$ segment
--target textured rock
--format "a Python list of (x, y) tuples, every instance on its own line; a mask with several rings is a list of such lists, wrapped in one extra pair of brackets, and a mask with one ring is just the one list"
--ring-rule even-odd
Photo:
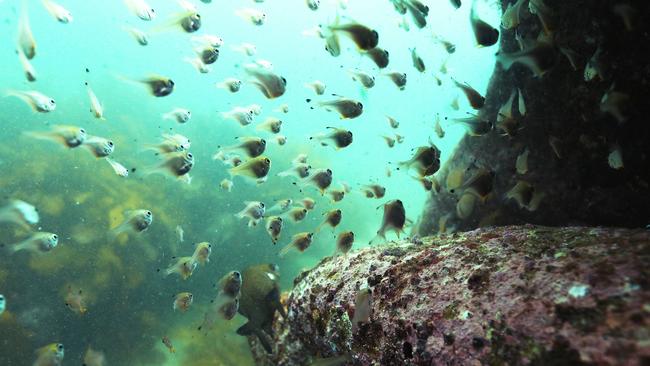
[[(294, 287), (287, 299), (288, 321), (277, 318), (274, 325), (276, 348), (274, 355), (267, 355), (254, 339), (250, 340), (253, 353), (259, 365), (305, 365), (314, 357), (328, 357), (350, 352), (352, 365), (517, 365), (522, 364), (545, 365), (648, 365), (650, 357), (650, 231), (578, 227), (560, 228), (523, 226), (484, 229), (442, 237), (433, 237), (366, 248), (343, 256), (325, 258), (318, 266), (296, 278)], [(351, 332), (355, 293), (360, 286), (368, 284), (374, 291), (370, 323), (360, 325), (356, 335)]]
[[(499, 128), (482, 137), (466, 136), (436, 176), (442, 187), (441, 193), (431, 195), (419, 224), (419, 235), (425, 236), (438, 231), (440, 219), (445, 218), (448, 228), (464, 231), (487, 225), (519, 225), (527, 223), (555, 226), (577, 225), (586, 226), (643, 227), (648, 224), (650, 166), (647, 142), (650, 138), (650, 126), (647, 122), (645, 101), (650, 81), (650, 67), (645, 56), (650, 50), (647, 16), (650, 12), (650, 2), (632, 2), (632, 30), (626, 30), (622, 17), (614, 11), (615, 6), (628, 3), (608, 0), (579, 1), (545, 0), (552, 12), (553, 30), (552, 39), (557, 50), (557, 63), (542, 77), (535, 77), (527, 67), (515, 64), (506, 72), (498, 65), (490, 81), (485, 106), (479, 114), (490, 121), (496, 121), (500, 108), (508, 99), (513, 89), (520, 89), (524, 96), (527, 112), (514, 136), (504, 136)], [(493, 193), (486, 203), (476, 205), (472, 213), (466, 217), (459, 217), (455, 207), (465, 190), (446, 186), (449, 173), (464, 172), (465, 182), (479, 167), (494, 171)], [(506, 194), (520, 180), (526, 181), (545, 195), (538, 209), (533, 212), (520, 208), (514, 200), (507, 198)], [(628, 100), (620, 105), (625, 121), (619, 121), (612, 114), (601, 111), (601, 99), (611, 88), (628, 96)], [(524, 17), (517, 31), (523, 38), (536, 39), (543, 29), (537, 17), (524, 10)], [(501, 30), (500, 52), (508, 53), (519, 50), (514, 30)], [(598, 49), (601, 76), (585, 82), (584, 71), (586, 66)], [(527, 149), (529, 153), (527, 174), (517, 174), (515, 167), (516, 157)], [(624, 165), (623, 169), (612, 169), (608, 163), (608, 156), (617, 147), (621, 150)], [(561, 50), (574, 52), (575, 70)], [(559, 157), (549, 143), (554, 138)], [(503, 8), (511, 1), (502, 1)]]

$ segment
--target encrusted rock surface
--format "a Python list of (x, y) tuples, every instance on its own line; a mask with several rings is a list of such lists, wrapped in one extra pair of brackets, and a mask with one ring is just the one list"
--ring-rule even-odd
[[(532, 226), (511, 226), (483, 229), (440, 237), (432, 237), (365, 248), (345, 256), (326, 258), (313, 269), (296, 278), (294, 288), (287, 298), (288, 320), (275, 319), (275, 353), (269, 356), (252, 338), (250, 346), (259, 365), (307, 365), (316, 357), (327, 357), (349, 353), (351, 365), (649, 365), (650, 359), (650, 231), (580, 227), (555, 228)], [(357, 289), (366, 284), (373, 289), (373, 300), (370, 322), (360, 326), (356, 334), (352, 334), (351, 323)]]

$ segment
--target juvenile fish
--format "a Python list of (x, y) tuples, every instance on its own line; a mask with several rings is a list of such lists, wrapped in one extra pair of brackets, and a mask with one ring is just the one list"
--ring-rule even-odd
[[(363, 104), (356, 100), (347, 98), (339, 97), (338, 99), (330, 101), (321, 102), (316, 105), (323, 108), (328, 111), (335, 111), (340, 115), (340, 119), (351, 119), (359, 117), (363, 112)], [(311, 99), (307, 99), (307, 102), (311, 102)]]
[(227, 90), (232, 93), (235, 93), (239, 91), (241, 87), (242, 83), (242, 81), (238, 79), (232, 78), (228, 78), (223, 81), (216, 84), (218, 88), (224, 89)]
[(277, 244), (280, 238), (281, 233), (283, 228), (283, 219), (278, 216), (271, 216), (266, 219), (266, 230), (272, 240), (273, 244)]
[(284, 123), (280, 119), (273, 117), (269, 117), (263, 122), (256, 126), (256, 130), (266, 131), (274, 134), (278, 134), (281, 130), (282, 123)]
[(494, 45), (498, 41), (499, 35), (499, 31), (484, 21), (480, 19), (476, 13), (475, 6), (477, 0), (474, 0), (470, 12), (470, 21), (475, 38), (478, 45), (482, 47), (488, 47)]
[(73, 22), (73, 16), (69, 11), (59, 4), (51, 0), (42, 0), (43, 5), (50, 15), (54, 17), (58, 22), (66, 24)]
[(55, 248), (58, 244), (58, 235), (56, 234), (45, 232), (36, 232), (26, 239), (20, 242), (12, 244), (8, 248), (11, 253), (15, 253), (24, 250), (32, 252), (38, 252), (45, 253), (50, 251)]
[(181, 292), (176, 295), (172, 307), (174, 311), (179, 310), (179, 311), (184, 313), (185, 312), (189, 309), (193, 302), (193, 294), (188, 292)]
[(237, 139), (243, 141), (239, 144), (222, 148), (221, 151), (225, 152), (234, 151), (242, 151), (249, 157), (254, 158), (259, 156), (265, 152), (266, 146), (266, 140), (256, 137), (241, 137)]
[(128, 169), (121, 164), (107, 157), (105, 159), (109, 164), (115, 173), (117, 175), (124, 178), (128, 177), (129, 173)]
[(7, 90), (6, 93), (7, 96), (12, 96), (18, 98), (30, 106), (35, 112), (46, 113), (54, 111), (56, 108), (56, 104), (55, 100), (37, 91), (29, 91)]
[(257, 66), (246, 66), (245, 71), (253, 78), (250, 82), (260, 90), (266, 98), (271, 99), (277, 98), (283, 95), (286, 90), (287, 80), (283, 77), (265, 68)]
[(170, 153), (166, 155), (164, 160), (157, 166), (147, 169), (146, 175), (157, 174), (157, 173), (168, 174), (178, 178), (188, 174), (194, 165), (194, 159), (193, 155), (187, 151), (182, 151), (178, 152)]
[(19, 200), (12, 200), (6, 205), (0, 208), (0, 222), (8, 222), (20, 225), (28, 230), (31, 225), (37, 224), (40, 220), (38, 210), (32, 205), (26, 202)]
[(179, 257), (175, 263), (166, 269), (165, 274), (168, 276), (172, 274), (177, 274), (184, 280), (186, 280), (192, 275), (198, 264), (194, 261), (192, 257)]
[(60, 343), (52, 343), (36, 350), (37, 358), (33, 364), (33, 366), (60, 366), (63, 360), (65, 352), (64, 345)]
[(265, 205), (263, 202), (255, 201), (245, 201), (244, 204), (246, 205), (245, 208), (235, 215), (237, 218), (241, 219), (248, 218), (248, 227), (253, 227), (257, 225), (263, 218), (265, 213)]
[(310, 140), (313, 139), (319, 140), (322, 146), (328, 146), (328, 142), (325, 141), (329, 140), (334, 143), (334, 145), (337, 150), (344, 148), (350, 145), (353, 141), (353, 136), (352, 132), (348, 130), (331, 127), (326, 127), (334, 131), (327, 134), (320, 134), (316, 136), (310, 137)]
[(229, 169), (229, 173), (233, 176), (238, 175), (255, 179), (260, 183), (264, 182), (266, 179), (269, 171), (271, 167), (271, 160), (267, 157), (262, 155), (255, 158), (250, 159), (243, 163), (238, 166)]
[(24, 133), (28, 136), (37, 139), (53, 141), (59, 143), (68, 148), (75, 148), (80, 146), (87, 140), (87, 134), (84, 128), (74, 126), (54, 125), (56, 126), (52, 126), (51, 131), (45, 132), (38, 132), (34, 131)]
[(177, 108), (173, 110), (162, 115), (162, 118), (166, 120), (173, 120), (180, 124), (183, 124), (188, 122), (191, 118), (191, 111), (181, 108)]
[(336, 209), (328, 212), (324, 214), (326, 216), (324, 220), (313, 232), (318, 233), (324, 225), (328, 225), (329, 226), (334, 230), (340, 223), (342, 219), (342, 212), (340, 209)]
[(352, 247), (355, 239), (355, 234), (351, 231), (341, 232), (337, 237), (336, 244), (336, 250), (344, 254), (348, 253)]
[(302, 253), (311, 245), (313, 236), (315, 234), (308, 232), (302, 232), (294, 235), (291, 242), (280, 251), (279, 256), (283, 257), (289, 252), (293, 249), (297, 250)]
[(113, 237), (117, 237), (119, 235), (123, 233), (140, 233), (145, 231), (149, 228), (153, 221), (153, 216), (151, 211), (144, 209), (139, 209), (125, 212), (125, 220), (115, 228), (111, 232)]
[(209, 262), (209, 258), (211, 254), (211, 244), (208, 242), (202, 242), (197, 244), (196, 243), (196, 247), (192, 256), (192, 259), (196, 262), (201, 265), (205, 265)]
[(381, 226), (377, 232), (377, 236), (385, 239), (387, 231), (394, 231), (398, 237), (403, 232), (406, 221), (405, 209), (401, 200), (397, 199), (389, 202), (383, 205), (384, 211)]
[(97, 158), (104, 158), (110, 156), (114, 152), (115, 146), (112, 140), (96, 136), (88, 136), (82, 144), (91, 154)]
[(356, 333), (359, 328), (359, 323), (368, 323), (370, 319), (372, 307), (372, 290), (369, 288), (365, 288), (358, 290), (355, 296), (354, 314), (352, 320), (352, 334)]
[(93, 112), (94, 117), (98, 119), (104, 120), (104, 110), (102, 105), (97, 97), (91, 88), (88, 84), (89, 83), (85, 83), (85, 84), (87, 88), (87, 92), (90, 102), (90, 109), (92, 114)]

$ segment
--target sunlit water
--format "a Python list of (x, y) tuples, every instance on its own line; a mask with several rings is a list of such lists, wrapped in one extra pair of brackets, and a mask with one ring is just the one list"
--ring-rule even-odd
[[(194, 56), (189, 35), (173, 28), (157, 32), (181, 8), (173, 1), (149, 0), (159, 16), (152, 22), (144, 22), (129, 12), (121, 1), (60, 1), (75, 17), (71, 24), (57, 23), (38, 1), (29, 1), (29, 19), (39, 49), (32, 63), (38, 72), (37, 82), (27, 83), (15, 51), (20, 1), (0, 0), (0, 84), (3, 89), (37, 90), (56, 99), (57, 110), (49, 114), (35, 113), (16, 98), (0, 98), (3, 121), (0, 126), (0, 190), (3, 200), (22, 199), (37, 206), (41, 214), (40, 229), (60, 234), (60, 246), (45, 255), (21, 253), (0, 256), (0, 291), (7, 299), (7, 311), (0, 318), (0, 365), (28, 365), (34, 361), (34, 349), (55, 341), (66, 344), (65, 364), (79, 364), (87, 347), (104, 351), (110, 365), (242, 365), (252, 363), (246, 340), (233, 332), (246, 320), (239, 316), (205, 335), (196, 330), (211, 299), (215, 297), (214, 283), (226, 272), (269, 261), (281, 265), (283, 288), (288, 290), (295, 275), (334, 252), (334, 234), (325, 229), (306, 252), (277, 257), (294, 233), (313, 230), (323, 219), (323, 213), (335, 207), (343, 210), (343, 221), (336, 231), (353, 230), (356, 234), (355, 248), (366, 246), (381, 224), (380, 205), (396, 197), (404, 201), (408, 218), (416, 222), (428, 193), (407, 172), (395, 170), (397, 162), (411, 158), (413, 149), (434, 142), (446, 160), (465, 131), (461, 127), (443, 119), (464, 116), (471, 109), (449, 77), (466, 82), (484, 94), (493, 67), (495, 48), (477, 48), (469, 24), (469, 3), (456, 11), (447, 1), (430, 2), (429, 26), (420, 30), (412, 24), (409, 33), (398, 27), (399, 17), (388, 0), (350, 0), (348, 9), (337, 11), (379, 31), (379, 46), (390, 51), (390, 66), (380, 72), (369, 58), (360, 56), (353, 43), (343, 36), (341, 57), (333, 58), (324, 49), (323, 40), (303, 32), (334, 20), (338, 3), (324, 0), (319, 11), (309, 11), (304, 1), (270, 0), (260, 4), (250, 1), (215, 1), (211, 4), (196, 3), (204, 23), (198, 34), (216, 34), (225, 40), (211, 74), (200, 74), (183, 58)], [(236, 136), (261, 136), (270, 141), (273, 135), (253, 129), (268, 116), (280, 117), (287, 144), (282, 146), (269, 142), (266, 154), (274, 162), (267, 182), (259, 185), (235, 176), (232, 193), (219, 189), (219, 181), (228, 177), (227, 166), (211, 158), (220, 146), (234, 145)], [(286, 225), (279, 245), (273, 245), (262, 224), (250, 229), (233, 215), (248, 201), (261, 200), (271, 206), (275, 199), (313, 197), (318, 204), (303, 222)], [(93, 135), (111, 138), (117, 146), (111, 158), (136, 171), (125, 179), (115, 175), (108, 164), (82, 149), (66, 149), (51, 142), (34, 140), (24, 135), (25, 131), (42, 131), (55, 124), (79, 125)], [(153, 153), (143, 151), (144, 144), (157, 142), (164, 131), (189, 136), (196, 162), (190, 184), (159, 175), (145, 176), (141, 173), (159, 161)], [(277, 177), (298, 153), (306, 153), (313, 168), (332, 168), (335, 188), (345, 181), (353, 190), (336, 204), (310, 187), (300, 191), (291, 178)], [(269, 100), (248, 83), (236, 95), (215, 87), (215, 83), (230, 77), (248, 80), (242, 66), (257, 59), (271, 60), (274, 70), (288, 80), (287, 93), (279, 99)], [(193, 243), (207, 240), (213, 244), (212, 260), (186, 281), (160, 275), (176, 256), (192, 255)], [(154, 223), (147, 232), (111, 241), (106, 233), (122, 220), (125, 209), (149, 208), (154, 214)], [(313, 108), (304, 99), (329, 100), (332, 93), (358, 99), (365, 105), (362, 117), (341, 121), (335, 113)], [(354, 133), (354, 144), (342, 150), (319, 146), (308, 138), (324, 131), (327, 126), (347, 128)], [(164, 98), (151, 97), (144, 88), (122, 78), (140, 79), (153, 73), (171, 77), (177, 85), (172, 95)], [(253, 103), (261, 105), (264, 112), (247, 128), (221, 118), (219, 112)], [(89, 312), (81, 317), (63, 305), (68, 286), (83, 289)], [(265, 25), (257, 27), (234, 15), (236, 8), (259, 8), (267, 14)], [(105, 122), (92, 118), (84, 81), (89, 83), (105, 107)], [(185, 315), (172, 310), (173, 295), (188, 290), (196, 296), (193, 307)], [(14, 225), (1, 224), (0, 243), (9, 244), (23, 239), (28, 233)], [(347, 71), (356, 67), (376, 76), (376, 87), (364, 91)], [(183, 126), (160, 117), (178, 106), (192, 111), (192, 120)], [(388, 189), (382, 200), (365, 198), (358, 188), (367, 183), (379, 183)], [(142, 47), (123, 29), (127, 25), (151, 32), (149, 46)], [(408, 82), (405, 91), (398, 90), (383, 73), (390, 70), (407, 72)], [(480, 16), (495, 26), (499, 22), (495, 5), (479, 4)], [(415, 46), (428, 68), (422, 75), (412, 66), (410, 51)], [(303, 85), (316, 79), (327, 83), (326, 95), (318, 97)], [(244, 42), (256, 44), (257, 54), (250, 58), (231, 48)], [(434, 39), (434, 34), (458, 45), (451, 57)], [(406, 141), (389, 149), (381, 135), (403, 135)], [(439, 139), (432, 129), (437, 112), (442, 117), (445, 139)], [(170, 355), (159, 339), (166, 334), (173, 341), (178, 353)], [(180, 244), (174, 231), (178, 224), (185, 229), (185, 241)], [(395, 131), (387, 124), (387, 114), (401, 123)], [(454, 111), (449, 105), (459, 95), (460, 110)], [(290, 107), (287, 115), (275, 110), (285, 102)], [(439, 70), (446, 61), (447, 75)], [(434, 75), (443, 81), (438, 87)]]

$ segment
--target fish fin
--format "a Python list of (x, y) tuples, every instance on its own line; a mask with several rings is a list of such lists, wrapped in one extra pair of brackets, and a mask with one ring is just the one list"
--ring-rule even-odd
[(15, 97), (21, 100), (26, 103), (31, 107), (33, 111), (37, 111), (37, 107), (33, 100), (24, 93), (16, 90), (12, 90), (10, 89), (5, 91), (5, 96), (10, 97)]
[(254, 330), (252, 324), (249, 322), (247, 322), (247, 323), (238, 328), (236, 331), (237, 334), (242, 336), (246, 336), (254, 334)]
[(287, 246), (283, 247), (279, 253), (280, 258), (281, 257), (284, 257), (293, 247), (293, 241), (291, 244), (290, 242)]
[(265, 350), (268, 352), (266, 353), (272, 354), (273, 350), (271, 346), (269, 336), (260, 329), (254, 329), (254, 333), (257, 337)]

